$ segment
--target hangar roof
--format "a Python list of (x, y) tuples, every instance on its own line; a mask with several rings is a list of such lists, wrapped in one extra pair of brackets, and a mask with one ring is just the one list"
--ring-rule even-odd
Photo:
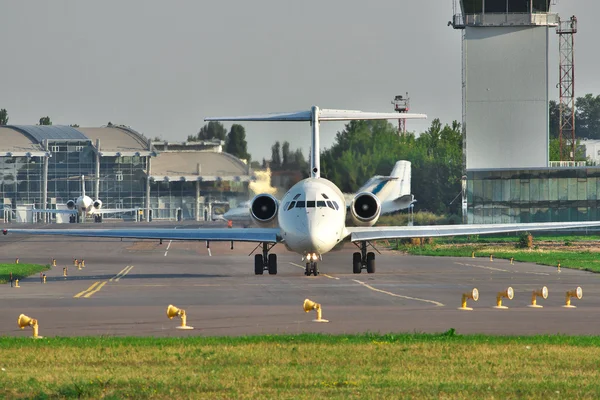
[(80, 131), (93, 141), (94, 147), (96, 144), (96, 140), (100, 139), (100, 147), (98, 150), (101, 156), (113, 156), (120, 152), (122, 156), (129, 155), (145, 155), (143, 156), (153, 155), (149, 148), (148, 141), (140, 134), (129, 128), (117, 126), (108, 127), (86, 128), (77, 128)]
[[(54, 142), (59, 142), (75, 140), (80, 141), (90, 141), (92, 145), (101, 156), (155, 156), (156, 154), (149, 141), (141, 134), (128, 127), (122, 126), (113, 126), (93, 128), (84, 128), (56, 125), (47, 126), (41, 125), (9, 125), (0, 127), (0, 156), (23, 156), (28, 154), (32, 156), (43, 156), (48, 154), (43, 147), (43, 141)], [(100, 142), (100, 150), (95, 147), (98, 138)]]
[(150, 178), (157, 181), (214, 181), (218, 180), (231, 181), (249, 181), (251, 178), (248, 171), (248, 166), (236, 157), (226, 153), (206, 152), (161, 152), (157, 157), (152, 160)]
[(48, 154), (43, 150), (42, 146), (31, 137), (17, 130), (4, 126), (0, 126), (0, 156), (24, 156), (28, 155), (35, 156), (44, 156)]

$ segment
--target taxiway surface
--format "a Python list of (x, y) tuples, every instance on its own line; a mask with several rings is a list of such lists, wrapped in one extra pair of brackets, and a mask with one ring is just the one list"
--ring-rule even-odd
[[(153, 336), (291, 334), (306, 332), (338, 333), (443, 332), (453, 328), (460, 334), (475, 333), (523, 335), (538, 334), (583, 334), (596, 335), (600, 333), (600, 278), (595, 274), (563, 268), (559, 274), (556, 268), (524, 263), (511, 264), (506, 260), (418, 257), (383, 251), (377, 258), (377, 274), (352, 274), (351, 262), (354, 245), (348, 244), (341, 250), (326, 254), (319, 266), (322, 275), (306, 277), (300, 257), (279, 245), (274, 248), (279, 260), (278, 275), (254, 276), (253, 257), (248, 256), (255, 245), (236, 243), (233, 251), (228, 243), (211, 242), (210, 252), (204, 242), (141, 241), (112, 239), (37, 237), (10, 234), (0, 238), (0, 262), (13, 262), (17, 256), (22, 262), (47, 263), (54, 257), (59, 264), (47, 273), (47, 284), (42, 284), (37, 276), (20, 281), (20, 288), (11, 288), (9, 284), (0, 285), (0, 335), (27, 336), (32, 333), (20, 331), (15, 322), (21, 312), (38, 320), (42, 336), (82, 336), (86, 335)], [(165, 310), (170, 303), (185, 310), (190, 331), (176, 330), (180, 320), (168, 320)], [(328, 323), (314, 323), (315, 313), (305, 313), (301, 305), (306, 297), (321, 304)], [(503, 299), (506, 310), (494, 309), (497, 293), (510, 286), (515, 290), (514, 300)], [(467, 301), (473, 311), (459, 311), (462, 293), (479, 289), (479, 301)], [(549, 287), (549, 299), (538, 299), (541, 309), (529, 309), (533, 290)], [(575, 309), (564, 309), (566, 291), (583, 287), (583, 300), (572, 299)], [(73, 266), (73, 258), (85, 260), (85, 268), (79, 270)], [(68, 277), (62, 276), (68, 265)]]

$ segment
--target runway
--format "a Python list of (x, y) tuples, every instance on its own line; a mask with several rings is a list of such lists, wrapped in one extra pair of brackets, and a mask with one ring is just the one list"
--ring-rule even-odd
[[(32, 332), (19, 330), (16, 323), (19, 314), (23, 313), (39, 320), (40, 334), (46, 337), (100, 335), (133, 336), (203, 336), (271, 334), (293, 334), (305, 332), (337, 333), (356, 333), (443, 332), (453, 328), (460, 334), (505, 334), (514, 335), (559, 334), (597, 335), (600, 331), (600, 280), (596, 274), (563, 268), (559, 274), (554, 267), (487, 259), (415, 257), (384, 250), (377, 258), (377, 273), (352, 274), (351, 260), (354, 246), (348, 243), (342, 250), (326, 254), (319, 265), (321, 276), (305, 277), (300, 257), (279, 245), (274, 250), (279, 259), (278, 275), (254, 276), (253, 257), (248, 256), (255, 245), (236, 243), (233, 251), (228, 243), (211, 243), (209, 252), (204, 242), (169, 242), (82, 238), (36, 237), (10, 235), (0, 238), (0, 261), (12, 263), (17, 256), (21, 262), (47, 263), (54, 257), (59, 264), (47, 273), (47, 284), (42, 284), (37, 276), (20, 281), (21, 288), (11, 288), (9, 284), (0, 285), (0, 336), (30, 336)], [(187, 312), (187, 324), (196, 328), (187, 331), (177, 330), (179, 319), (167, 319), (166, 308), (171, 303)], [(305, 297), (322, 304), (323, 317), (330, 323), (314, 323), (315, 312), (305, 313), (302, 308)], [(514, 300), (503, 299), (506, 310), (494, 309), (496, 294), (510, 286), (515, 290)], [(479, 301), (467, 301), (473, 311), (458, 310), (462, 294), (475, 288), (479, 290)], [(545, 285), (549, 290), (548, 300), (538, 299), (541, 309), (529, 308), (533, 291)], [(572, 299), (575, 309), (564, 309), (566, 291), (583, 287), (583, 299)], [(85, 260), (85, 268), (78, 270), (73, 265), (73, 258)], [(68, 277), (62, 276), (68, 265)]]

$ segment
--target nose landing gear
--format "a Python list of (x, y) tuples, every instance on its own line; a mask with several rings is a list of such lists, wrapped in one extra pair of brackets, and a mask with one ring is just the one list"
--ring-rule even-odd
[(360, 245), (356, 243), (354, 244), (362, 251), (353, 253), (353, 263), (352, 261), (353, 269), (353, 273), (358, 274), (362, 273), (362, 269), (366, 269), (369, 274), (375, 273), (375, 256), (374, 252), (367, 252), (367, 241), (361, 241)]
[(306, 276), (310, 276), (311, 274), (315, 276), (318, 276), (319, 274), (318, 266), (316, 261), (311, 261), (306, 263), (305, 274)]

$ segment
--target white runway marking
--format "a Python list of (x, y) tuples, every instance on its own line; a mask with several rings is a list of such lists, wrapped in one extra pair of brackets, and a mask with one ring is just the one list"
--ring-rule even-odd
[[(172, 243), (172, 240), (170, 240), (168, 244), (167, 248), (164, 255), (166, 257), (168, 253), (168, 251)], [(177, 229), (177, 227), (173, 228), (176, 229)]]
[(434, 305), (443, 307), (445, 305), (444, 304), (436, 301), (424, 299), (417, 298), (406, 296), (400, 295), (375, 288), (361, 281), (357, 280), (352, 280), (355, 282), (360, 284), (369, 289), (374, 291), (392, 296), (406, 299), (430, 303), (434, 304)]
[(164, 255), (166, 257), (168, 253), (168, 251), (171, 245), (172, 241), (171, 239), (168, 244), (167, 248)]
[(504, 272), (508, 272), (510, 271), (498, 268), (483, 266), (478, 265), (468, 264), (463, 263), (455, 262), (455, 264), (466, 266), (474, 267), (477, 268), (486, 269), (494, 271)]
[(211, 256), (212, 256), (210, 248), (206, 249), (208, 250), (208, 255)]

